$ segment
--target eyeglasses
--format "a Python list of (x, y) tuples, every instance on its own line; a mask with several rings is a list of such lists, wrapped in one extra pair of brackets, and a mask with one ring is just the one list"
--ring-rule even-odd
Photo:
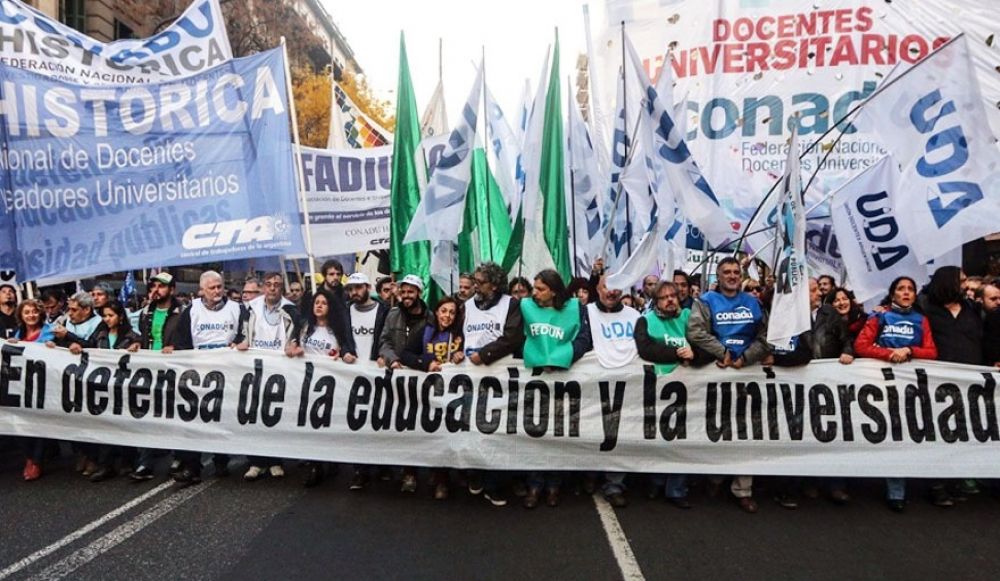
[(749, 292), (754, 293), (762, 291), (760, 290), (762, 289), (758, 286), (754, 286), (756, 287), (749, 287), (746, 289), (748, 293)]

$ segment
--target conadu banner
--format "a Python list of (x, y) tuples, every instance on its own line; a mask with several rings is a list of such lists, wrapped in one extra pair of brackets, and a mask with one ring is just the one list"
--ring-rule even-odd
[(440, 373), (380, 369), (368, 361), (349, 365), (326, 358), (293, 359), (269, 352), (201, 351), (170, 354), (92, 350), (79, 355), (36, 344), (3, 344), (0, 348), (0, 433), (123, 445), (361, 463), (512, 470), (600, 470), (629, 472), (939, 477), (1000, 477), (1000, 429), (997, 418), (997, 369), (929, 362), (893, 366), (865, 359), (846, 366), (830, 359), (797, 368), (680, 369), (661, 377), (639, 361), (617, 371), (604, 370), (590, 353), (566, 372), (534, 374), (510, 359), (489, 366), (449, 365)]

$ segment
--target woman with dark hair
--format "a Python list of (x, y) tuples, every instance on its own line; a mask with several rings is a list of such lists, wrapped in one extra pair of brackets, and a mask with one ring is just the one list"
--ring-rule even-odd
[(509, 284), (509, 294), (516, 299), (524, 299), (530, 295), (532, 286), (530, 282), (526, 278), (518, 276), (512, 279)]
[(864, 326), (868, 318), (862, 306), (857, 303), (854, 292), (844, 287), (836, 287), (824, 297), (824, 303), (832, 306), (840, 316), (844, 322), (853, 341), (857, 338)]
[(947, 266), (940, 268), (933, 274), (929, 283), (923, 290), (919, 298), (920, 306), (930, 323), (935, 344), (938, 348), (938, 360), (973, 365), (981, 365), (983, 350), (983, 322), (980, 313), (971, 301), (967, 299), (962, 289), (963, 273), (959, 267)]
[[(416, 330), (411, 335), (405, 348), (400, 354), (400, 361), (407, 367), (428, 372), (440, 372), (444, 364), (451, 363), (458, 364), (464, 360), (462, 328), (463, 324), (460, 304), (451, 296), (444, 296), (436, 303), (429, 321), (422, 330)], [(450, 494), (448, 468), (431, 468), (431, 483), (434, 488), (433, 496), (435, 500), (446, 500)], [(403, 467), (403, 479), (416, 478), (416, 467)]]
[(341, 302), (337, 303), (336, 296), (321, 287), (314, 295), (303, 295), (302, 302), (305, 307), (303, 319), (298, 330), (294, 333), (295, 337), (286, 348), (286, 356), (297, 357), (307, 354), (327, 355), (335, 359), (339, 359), (349, 364), (355, 363), (357, 357), (355, 344), (347, 323), (346, 314)]
[(574, 297), (578, 299), (581, 306), (586, 306), (591, 301), (593, 294), (591, 281), (582, 277), (576, 277), (571, 280), (569, 286), (565, 290), (567, 297)]
[[(43, 343), (50, 347), (54, 347), (55, 338), (52, 326), (45, 322), (45, 309), (41, 301), (30, 299), (21, 302), (15, 311), (16, 329), (12, 338), (7, 340), (12, 344), (21, 341)], [(42, 476), (41, 465), (48, 440), (41, 438), (25, 437), (20, 439), (25, 458), (25, 464), (22, 475), (25, 481), (34, 481)]]
[[(138, 351), (142, 344), (141, 336), (133, 330), (127, 310), (120, 302), (114, 300), (97, 309), (97, 313), (103, 321), (88, 339), (81, 343), (74, 342), (69, 347), (70, 353), (79, 354), (85, 348), (94, 349)], [(116, 476), (115, 461), (122, 453), (122, 447), (108, 444), (96, 445), (96, 470), (88, 477), (91, 482), (103, 482)]]
[[(878, 359), (892, 363), (902, 363), (914, 359), (937, 360), (938, 354), (928, 319), (915, 308), (916, 296), (916, 283), (911, 277), (902, 276), (892, 281), (887, 298), (890, 305), (888, 310), (874, 314), (869, 318), (855, 342), (856, 356)], [(886, 478), (888, 507), (895, 512), (902, 512), (905, 507), (905, 494), (906, 480), (902, 478)], [(953, 502), (942, 484), (936, 483), (932, 488), (932, 502), (939, 506), (952, 506)]]
[[(326, 356), (343, 361), (348, 364), (353, 364), (357, 358), (355, 343), (349, 326), (343, 301), (338, 299), (333, 293), (321, 287), (315, 294), (304, 294), (301, 300), (303, 307), (304, 315), (287, 346), (285, 352), (288, 357), (299, 357), (306, 354)], [(306, 471), (303, 481), (304, 486), (311, 487), (318, 485), (323, 481), (326, 472), (324, 463), (308, 461), (303, 464)]]
[[(585, 309), (577, 298), (571, 297), (559, 273), (551, 268), (537, 274), (534, 280), (532, 297), (519, 301), (523, 317), (525, 338), (524, 349), (524, 366), (530, 369), (559, 370), (567, 369), (586, 352), (588, 346), (592, 344)], [(561, 477), (557, 472), (535, 472), (529, 473), (528, 484), (529, 490), (523, 501), (525, 508), (533, 508), (538, 505), (542, 488), (547, 490), (546, 502), (550, 507), (558, 506)]]

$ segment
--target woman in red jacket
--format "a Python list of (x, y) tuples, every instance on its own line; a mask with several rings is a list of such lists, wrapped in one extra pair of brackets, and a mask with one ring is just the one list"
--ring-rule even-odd
[[(888, 310), (870, 316), (855, 343), (856, 356), (878, 359), (892, 363), (901, 363), (916, 359), (937, 359), (938, 355), (928, 319), (914, 308), (917, 294), (915, 280), (904, 276), (894, 280), (890, 286), (888, 298), (891, 305)], [(886, 478), (888, 507), (895, 512), (902, 512), (905, 507), (905, 496), (906, 480), (902, 478)], [(952, 506), (953, 502), (942, 483), (936, 481), (932, 486), (932, 502), (938, 506)]]

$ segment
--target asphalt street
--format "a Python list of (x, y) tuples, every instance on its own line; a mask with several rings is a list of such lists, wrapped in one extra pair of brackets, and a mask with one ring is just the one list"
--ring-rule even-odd
[(243, 483), (240, 457), (232, 461), (233, 475), (225, 479), (208, 476), (202, 484), (181, 490), (166, 480), (167, 458), (161, 459), (155, 480), (136, 484), (123, 477), (94, 485), (75, 473), (69, 456), (56, 460), (38, 482), (22, 483), (17, 453), (0, 450), (0, 579), (266, 579), (351, 577), (365, 579), (694, 579), (717, 578), (762, 579), (995, 579), (1000, 571), (1000, 501), (984, 493), (947, 510), (931, 506), (924, 497), (925, 487), (914, 482), (906, 513), (892, 514), (883, 504), (881, 482), (852, 482), (852, 503), (841, 508), (822, 498), (804, 501), (797, 510), (783, 509), (771, 500), (772, 482), (760, 478), (755, 492), (762, 510), (749, 516), (725, 498), (708, 498), (700, 488), (692, 491), (693, 510), (680, 510), (660, 500), (648, 500), (639, 478), (630, 491), (630, 506), (614, 510), (597, 498), (567, 490), (558, 508), (540, 507), (528, 512), (516, 502), (499, 509), (457, 487), (448, 501), (434, 501), (425, 477), (417, 494), (402, 494), (395, 483), (377, 482), (361, 493), (348, 491), (349, 469), (312, 490), (301, 487), (302, 470), (291, 463), (287, 478)]

